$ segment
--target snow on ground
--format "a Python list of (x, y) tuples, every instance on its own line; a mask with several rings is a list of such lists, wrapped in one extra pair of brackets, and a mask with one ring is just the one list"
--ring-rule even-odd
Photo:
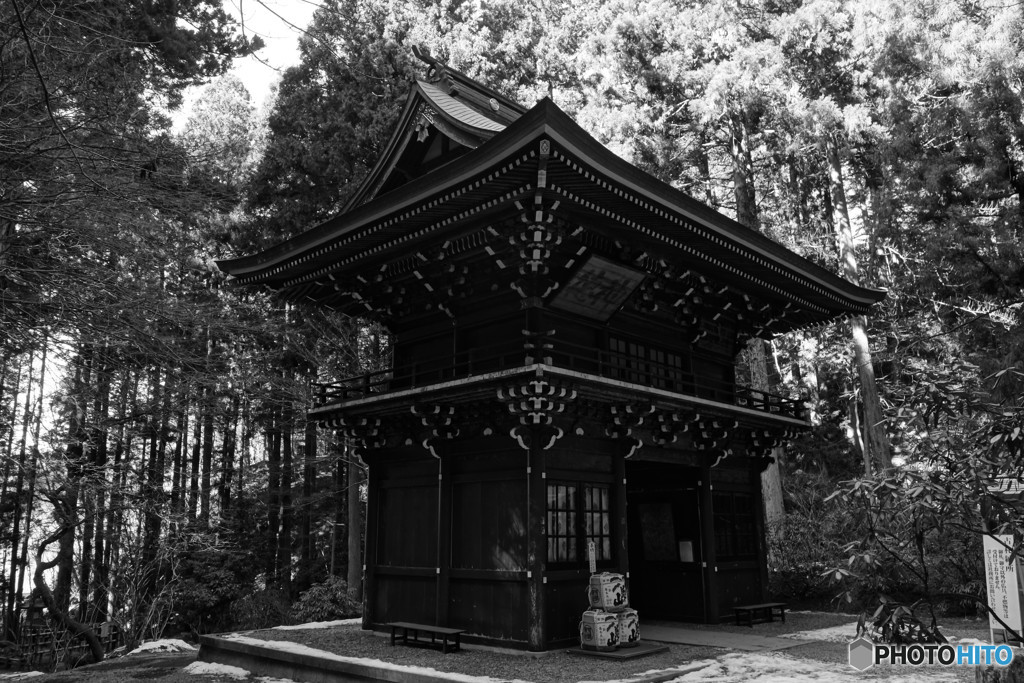
[(221, 677), (228, 677), (234, 679), (245, 679), (250, 676), (250, 672), (242, 668), (224, 664), (196, 661), (183, 668), (186, 673), (194, 675), (209, 675)]
[(2, 674), (0, 674), (0, 680), (6, 680), (10, 681), (26, 679), (44, 675), (44, 673), (39, 671), (27, 671), (25, 672), (17, 672)]
[(852, 683), (873, 679), (890, 683), (953, 683), (957, 681), (956, 670), (927, 667), (918, 671), (894, 673), (889, 667), (874, 667), (863, 674), (843, 664), (827, 663), (797, 659), (780, 654), (736, 653), (722, 656), (715, 660), (704, 660), (693, 664), (706, 664), (701, 668), (674, 679), (667, 683), (687, 683), (709, 681), (720, 683)]
[(784, 634), (779, 634), (779, 637), (801, 640), (814, 640), (832, 642), (849, 642), (855, 639), (857, 631), (857, 622), (855, 621), (848, 624), (820, 629), (795, 632)]
[(340, 620), (319, 622), (313, 622), (296, 625), (287, 625), (274, 627), (272, 630), (295, 630), (320, 629), (329, 628), (337, 626), (353, 625), (362, 623), (361, 617)]
[(988, 645), (992, 643), (987, 640), (983, 640), (971, 637), (965, 638), (960, 638), (953, 636), (947, 636), (948, 643), (961, 645)]
[(700, 661), (692, 662), (667, 669), (654, 669), (636, 674), (632, 678), (611, 680), (593, 681), (582, 681), (579, 683), (634, 683), (645, 676), (670, 672), (674, 669), (678, 669), (681, 675), (702, 668), (708, 664), (711, 660), (702, 660)]
[(128, 656), (145, 653), (176, 652), (186, 652), (193, 651), (197, 648), (179, 639), (163, 639), (143, 643), (137, 648), (126, 655)]
[(507, 681), (485, 676), (472, 676), (464, 674), (445, 672), (426, 667), (400, 665), (375, 659), (343, 656), (288, 641), (265, 641), (231, 633), (224, 638), (238, 642), (294, 653), (325, 658), (341, 662), (366, 665), (389, 670), (417, 673), (442, 677), (448, 680), (463, 683), (527, 683), (519, 680)]

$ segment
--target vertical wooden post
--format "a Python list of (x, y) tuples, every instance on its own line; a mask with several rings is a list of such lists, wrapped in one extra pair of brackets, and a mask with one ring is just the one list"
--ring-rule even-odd
[(528, 602), (528, 648), (532, 651), (544, 651), (547, 639), (546, 608), (544, 574), (546, 556), (546, 480), (543, 451), (537, 444), (539, 440), (535, 434), (528, 452), (527, 482), (528, 534), (527, 538)]
[(450, 455), (442, 452), (438, 458), (438, 508), (437, 531), (437, 560), (436, 625), (447, 626), (449, 614), (449, 588), (451, 559), (452, 503), (452, 483), (450, 469)]
[(711, 480), (711, 470), (704, 456), (701, 467), (700, 500), (702, 553), (705, 593), (704, 597), (706, 621), (710, 623), (718, 623), (719, 619), (717, 560), (715, 537), (713, 501), (713, 486)]
[(755, 498), (754, 503), (757, 549), (757, 559), (759, 572), (760, 598), (764, 602), (768, 597), (768, 539), (766, 527), (766, 511), (762, 499), (761, 472), (751, 471), (751, 489)]
[(615, 542), (614, 547), (614, 560), (617, 568), (617, 572), (627, 576), (629, 571), (628, 554), (627, 501), (626, 460), (623, 452), (615, 452), (613, 456), (613, 471), (614, 481), (611, 489), (612, 497), (611, 503), (613, 507), (613, 530)]
[(375, 589), (375, 570), (378, 524), (378, 500), (380, 492), (380, 479), (377, 467), (372, 466), (368, 458), (363, 458), (367, 465), (367, 498), (363, 574), (363, 604), (362, 625), (363, 629), (370, 629), (378, 616), (374, 613)]

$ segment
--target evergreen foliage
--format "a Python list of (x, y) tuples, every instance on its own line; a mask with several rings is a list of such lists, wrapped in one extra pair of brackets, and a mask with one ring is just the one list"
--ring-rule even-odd
[[(874, 609), (880, 593), (909, 604), (985, 609), (979, 538), (985, 533), (1013, 533), (1020, 550), (1024, 517), (1006, 482), (1021, 482), (1024, 445), (1024, 9), (1018, 3), (824, 0), (736, 3), (681, 0), (484, 1), (324, 0), (300, 42), (301, 63), (285, 72), (269, 110), (256, 111), (242, 82), (224, 74), (232, 59), (259, 47), (241, 38), (217, 0), (158, 3), (64, 0), (43, 4), (0, 2), (0, 452), (4, 481), (0, 502), (5, 626), (10, 638), (18, 623), (17, 599), (32, 586), (32, 562), (42, 541), (57, 554), (39, 580), (52, 590), (52, 610), (80, 623), (117, 619), (134, 641), (171, 628), (193, 632), (353, 614), (345, 532), (360, 534), (346, 502), (359, 503), (360, 468), (346, 444), (304, 422), (314, 383), (387, 366), (387, 335), (371, 323), (281, 303), (259, 292), (227, 289), (213, 262), (293, 236), (339, 211), (378, 158), (419, 68), (410, 47), (425, 43), (443, 61), (526, 105), (549, 96), (599, 139), (628, 160), (824, 266), (890, 292), (859, 334), (839, 325), (773, 339), (766, 355), (774, 392), (806, 397), (815, 421), (811, 433), (792, 444), (782, 465), (788, 517), (777, 530), (773, 580), (780, 591), (826, 599), (838, 588), (850, 603)], [(208, 82), (181, 134), (172, 134), (163, 108), (178, 105), (185, 86)], [(866, 369), (878, 379), (877, 418), (870, 417)], [(878, 453), (879, 436), (891, 442), (891, 466)]]

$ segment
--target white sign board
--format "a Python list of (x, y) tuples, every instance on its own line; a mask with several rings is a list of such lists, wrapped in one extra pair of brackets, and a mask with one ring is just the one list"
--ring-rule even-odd
[(595, 575), (596, 571), (596, 543), (592, 540), (588, 542), (588, 556), (590, 573)]
[[(1005, 624), (1018, 633), (1021, 633), (1021, 607), (1017, 560), (1010, 562), (1014, 540), (1013, 535), (998, 535), (994, 537), (987, 536), (983, 537), (983, 548), (984, 552), (989, 606)], [(993, 644), (1010, 642), (1004, 626), (990, 614), (990, 634)], [(1000, 637), (996, 639), (997, 632)]]

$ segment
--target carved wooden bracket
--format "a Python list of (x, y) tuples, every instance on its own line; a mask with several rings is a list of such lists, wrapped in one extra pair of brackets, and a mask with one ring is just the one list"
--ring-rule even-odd
[(508, 238), (509, 243), (518, 256), (519, 263), (518, 270), (520, 276), (511, 283), (511, 287), (523, 298), (536, 297), (545, 298), (559, 287), (559, 282), (550, 276), (550, 262), (553, 251), (564, 241), (561, 231), (553, 227), (554, 215), (538, 208), (532, 216), (527, 214), (528, 209), (519, 204), (519, 208), (523, 211), (522, 218), (524, 225), (514, 231)]
[(438, 440), (449, 440), (458, 436), (460, 431), (453, 423), (455, 412), (455, 407), (438, 404), (412, 405), (410, 411), (419, 421), (421, 426), (426, 428), (421, 444), (435, 458), (439, 457), (435, 449)]
[(616, 439), (622, 439), (627, 446), (626, 458), (631, 458), (643, 444), (642, 440), (634, 434), (634, 430), (644, 424), (647, 419), (655, 413), (655, 406), (644, 403), (628, 403), (609, 406), (609, 421), (605, 430), (606, 435)]
[(658, 411), (650, 421), (651, 440), (655, 445), (662, 446), (677, 442), (679, 435), (691, 431), (692, 427), (700, 418), (700, 414), (672, 411)]
[(371, 450), (383, 447), (385, 443), (385, 438), (381, 431), (381, 422), (380, 418), (360, 417), (349, 417), (343, 416), (322, 421), (321, 424), (327, 427), (337, 429), (351, 441), (356, 451)]
[(719, 417), (708, 417), (699, 420), (695, 423), (692, 437), (694, 446), (699, 451), (704, 451), (713, 454), (717, 453), (717, 458), (711, 466), (715, 468), (720, 462), (734, 453), (729, 446), (730, 434), (738, 425), (738, 421)]
[(784, 429), (755, 429), (750, 431), (750, 445), (747, 449), (747, 454), (752, 458), (764, 460), (763, 466), (767, 467), (774, 460), (770, 455), (773, 449), (794, 438), (798, 432), (794, 427)]
[(567, 402), (575, 400), (577, 393), (573, 388), (541, 379), (535, 379), (497, 389), (497, 397), (506, 404), (510, 413), (518, 417), (519, 424), (513, 427), (509, 433), (522, 449), (529, 450), (533, 443), (534, 438), (538, 438), (543, 450), (547, 450), (564, 435), (564, 430), (554, 424), (554, 416), (565, 412)]

